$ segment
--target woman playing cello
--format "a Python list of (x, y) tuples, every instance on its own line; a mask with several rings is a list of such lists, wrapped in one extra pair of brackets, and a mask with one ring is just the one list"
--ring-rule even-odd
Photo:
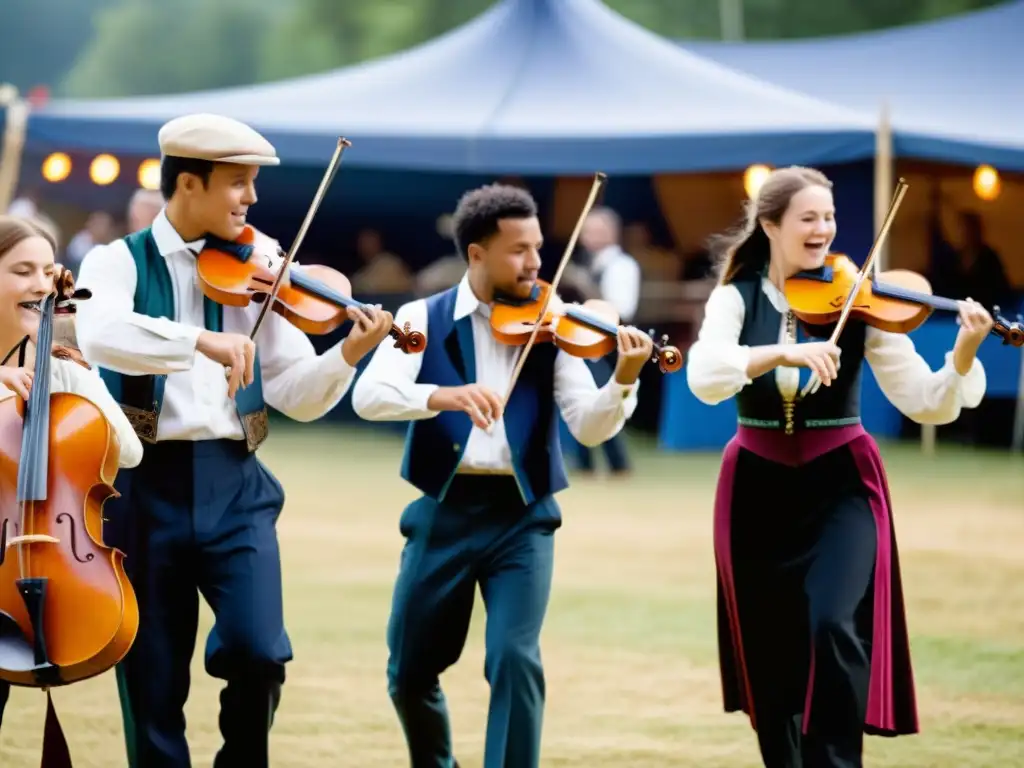
[[(959, 334), (940, 371), (932, 371), (906, 335), (882, 331), (850, 317), (835, 345), (825, 340), (798, 344), (796, 323), (785, 299), (785, 281), (798, 272), (822, 267), (837, 231), (830, 180), (816, 170), (794, 167), (773, 171), (751, 203), (743, 227), (723, 237), (720, 282), (710, 295), (698, 340), (688, 353), (687, 380), (697, 399), (713, 405), (735, 396), (739, 415), (738, 432), (725, 449), (716, 497), (714, 535), (719, 591), (719, 646), (725, 710), (746, 712), (756, 732), (764, 766), (813, 768), (862, 766), (863, 733), (890, 736), (917, 733), (918, 723), (897, 552), (884, 468), (876, 444), (860, 425), (859, 400), (862, 363), (866, 359), (887, 399), (910, 419), (923, 424), (946, 424), (980, 403), (986, 388), (985, 372), (974, 354), (994, 322), (980, 304), (961, 302)], [(804, 400), (798, 400), (801, 369), (816, 373), (824, 386)]]
[[(55, 262), (55, 243), (50, 235), (32, 222), (11, 216), (0, 216), (0, 356), (18, 348), (26, 336), (34, 340), (39, 321), (39, 301), (54, 290), (55, 278), (63, 270)], [(100, 408), (112, 426), (120, 444), (120, 467), (134, 467), (140, 463), (143, 452), (142, 445), (123, 412), (109, 393), (99, 374), (64, 354), (55, 355), (51, 368), (51, 391), (76, 393), (85, 397)], [(32, 366), (20, 367), (16, 351), (0, 368), (0, 401), (16, 395), (27, 400), (32, 384)], [(0, 680), (0, 723), (11, 686)]]

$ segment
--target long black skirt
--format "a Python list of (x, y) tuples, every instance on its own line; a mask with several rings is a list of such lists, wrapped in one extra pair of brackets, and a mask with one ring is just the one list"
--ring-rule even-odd
[(716, 498), (715, 546), (719, 583), (719, 646), (725, 710), (746, 712), (758, 735), (766, 764), (785, 764), (785, 759), (770, 760), (770, 755), (799, 754), (801, 741), (817, 742), (822, 751), (855, 755), (848, 764), (858, 764), (862, 733), (895, 736), (919, 731), (896, 544), (891, 522), (888, 486), (876, 444), (860, 427), (817, 431), (787, 437), (781, 433), (743, 428), (726, 449)]

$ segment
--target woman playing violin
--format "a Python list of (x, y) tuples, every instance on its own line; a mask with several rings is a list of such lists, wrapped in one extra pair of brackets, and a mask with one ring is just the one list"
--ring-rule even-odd
[(580, 443), (595, 446), (619, 432), (636, 406), (637, 377), (652, 354), (653, 340), (633, 327), (612, 328), (619, 355), (614, 376), (599, 389), (584, 361), (550, 344), (532, 348), (506, 406), (504, 401), (521, 349), (498, 342), (490, 320), (496, 298), (514, 301), (532, 296), (541, 264), (542, 235), (535, 202), (527, 191), (496, 184), (469, 191), (460, 201), (453, 218), (456, 245), (469, 267), (458, 286), (399, 308), (395, 322), (420, 329), (432, 339), (422, 354), (408, 355), (390, 345), (379, 346), (353, 390), (353, 408), (365, 420), (411, 420), (402, 476), (423, 494), (403, 511), (399, 530), (406, 539), (387, 632), (390, 655), (387, 667), (389, 691), (406, 735), (412, 766), (447, 768), (453, 764), (449, 719), (438, 676), (458, 659), (466, 639), (478, 583), (487, 609), (486, 676), (492, 690), (484, 757), (484, 768), (538, 768), (544, 703), (544, 678), (538, 645), (552, 579), (554, 534), (562, 519), (553, 495), (568, 486), (558, 440), (557, 410)]
[[(17, 349), (26, 337), (34, 341), (39, 324), (39, 301), (54, 291), (55, 279), (63, 268), (55, 264), (55, 242), (45, 230), (24, 219), (0, 215), (0, 349), (5, 356), (10, 351), (15, 350), (8, 361), (0, 366), (0, 400), (16, 396), (27, 400), (33, 384), (33, 373), (31, 364), (19, 366)], [(142, 459), (143, 447), (128, 419), (114, 400), (97, 372), (73, 360), (55, 356), (51, 368), (51, 391), (75, 393), (88, 399), (100, 409), (112, 426), (120, 445), (120, 468), (136, 467)], [(0, 723), (10, 688), (6, 682), (0, 680)]]
[[(739, 415), (738, 431), (725, 450), (716, 499), (714, 535), (719, 589), (719, 642), (725, 709), (747, 713), (756, 731), (764, 766), (861, 767), (863, 734), (899, 735), (917, 733), (918, 723), (898, 558), (885, 473), (877, 446), (860, 424), (859, 401), (862, 364), (866, 359), (887, 399), (910, 419), (923, 424), (946, 424), (980, 403), (986, 388), (985, 372), (974, 354), (994, 323), (987, 311), (972, 301), (961, 302), (959, 332), (942, 368), (932, 372), (906, 335), (881, 331), (850, 318), (836, 343), (803, 339), (784, 297), (787, 277), (823, 266), (837, 230), (830, 180), (816, 170), (793, 167), (773, 171), (751, 203), (742, 229), (721, 238), (721, 279), (709, 298), (698, 340), (688, 353), (687, 380), (696, 397), (711, 405), (735, 396)], [(801, 374), (817, 373), (824, 387), (800, 400)], [(812, 329), (816, 338), (829, 339), (828, 329)]]

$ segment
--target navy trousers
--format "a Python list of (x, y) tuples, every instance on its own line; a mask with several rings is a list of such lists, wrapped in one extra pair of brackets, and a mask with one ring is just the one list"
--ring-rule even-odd
[(214, 612), (215, 625), (206, 642), (205, 665), (207, 673), (224, 681), (219, 722), (224, 744), (214, 760), (214, 768), (263, 768), (269, 765), (269, 733), (292, 651), (283, 620), (280, 558), (275, 526), (285, 499), (280, 484), (241, 441), (169, 441), (147, 446), (141, 466), (120, 473), (115, 484), (122, 497), (106, 502), (107, 541), (126, 550), (126, 568), (139, 600), (141, 623), (135, 645), (117, 669), (130, 768), (191, 768), (183, 711), (190, 687), (190, 668), (197, 632), (200, 592)]
[[(620, 432), (599, 446), (606, 456), (609, 468), (613, 472), (622, 472), (630, 469), (630, 463), (627, 454), (625, 436)], [(603, 386), (614, 374), (614, 362), (616, 353), (596, 360), (585, 360), (598, 386)], [(577, 468), (585, 472), (594, 472), (593, 449), (576, 441)]]
[(389, 649), (388, 674), (389, 692), (405, 732), (412, 768), (452, 768), (454, 761), (448, 712), (439, 681), (440, 674), (459, 659), (468, 631), (477, 583), (487, 611), (485, 676), (491, 689), (483, 768), (538, 768), (546, 684), (538, 645), (552, 581), (554, 532), (561, 524), (560, 510), (551, 496), (524, 508), (513, 479), (482, 476), (457, 476), (443, 504), (425, 496), (409, 505), (401, 516), (400, 529), (407, 540), (401, 559), (387, 635)]

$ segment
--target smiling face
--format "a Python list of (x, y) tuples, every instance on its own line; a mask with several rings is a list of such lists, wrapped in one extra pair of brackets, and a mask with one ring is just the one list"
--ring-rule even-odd
[(772, 244), (774, 257), (780, 260), (786, 274), (791, 275), (803, 270), (812, 270), (822, 266), (835, 238), (837, 230), (833, 197), (829, 188), (816, 184), (809, 184), (793, 194), (786, 209), (778, 223), (762, 219), (762, 225)]
[(540, 251), (543, 244), (543, 238), (538, 217), (522, 218), (502, 218), (497, 221), (497, 232), (483, 242), (471, 244), (468, 249), (470, 268), (483, 269), (492, 290), (518, 298), (529, 298), (541, 265)]
[(213, 234), (223, 239), (233, 241), (241, 235), (245, 226), (248, 208), (257, 202), (255, 182), (260, 167), (227, 163), (215, 163), (205, 185), (199, 176), (189, 173), (179, 174), (175, 197), (180, 198), (190, 225), (197, 230)]
[(53, 290), (55, 266), (54, 252), (50, 243), (41, 236), (35, 235), (21, 240), (0, 256), (0, 330), (5, 338), (13, 341), (4, 351), (26, 335), (34, 339), (39, 325), (39, 302)]

